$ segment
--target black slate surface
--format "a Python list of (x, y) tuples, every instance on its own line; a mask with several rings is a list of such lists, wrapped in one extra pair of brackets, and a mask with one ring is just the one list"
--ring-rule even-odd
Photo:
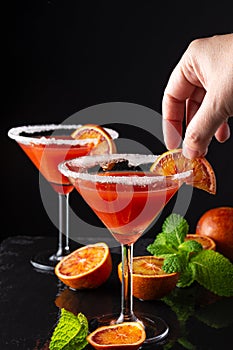
[[(57, 278), (53, 272), (47, 273), (34, 269), (30, 263), (30, 257), (40, 250), (56, 246), (55, 240), (43, 237), (16, 236), (8, 238), (1, 243), (0, 252), (0, 350), (44, 350), (49, 348), (49, 341), (55, 325), (59, 318), (61, 306), (74, 313), (83, 312), (90, 319), (97, 315), (113, 312), (120, 312), (120, 283), (117, 276), (117, 265), (120, 261), (120, 251), (116, 248), (112, 251), (113, 263), (113, 270), (110, 279), (103, 285), (95, 290), (73, 291), (64, 286)], [(195, 285), (189, 288), (181, 289), (176, 288), (165, 300), (145, 301), (134, 299), (134, 308), (136, 312), (153, 313), (165, 319), (171, 328), (168, 337), (158, 345), (154, 344), (146, 347), (147, 349), (174, 350), (190, 349), (203, 350), (228, 349), (227, 344), (232, 344), (233, 322), (232, 312), (233, 308), (233, 298), (220, 298), (213, 295), (199, 286)], [(141, 239), (135, 245), (134, 255), (145, 255), (148, 239)], [(91, 349), (88, 345), (85, 349)]]

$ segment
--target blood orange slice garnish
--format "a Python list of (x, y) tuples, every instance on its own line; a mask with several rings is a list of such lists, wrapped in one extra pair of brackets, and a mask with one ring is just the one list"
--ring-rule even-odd
[(116, 153), (116, 147), (115, 143), (110, 134), (107, 130), (102, 127), (98, 125), (92, 124), (85, 124), (80, 127), (74, 131), (71, 135), (72, 138), (82, 140), (89, 140), (90, 143), (92, 143), (92, 147), (90, 153), (91, 155), (100, 154), (109, 154)]
[(214, 171), (212, 167), (205, 157), (201, 157), (190, 160), (183, 156), (181, 148), (167, 151), (158, 157), (151, 167), (151, 171), (156, 174), (165, 176), (170, 175), (174, 175), (183, 172), (191, 170), (193, 172), (191, 180), (186, 183), (192, 186), (208, 192), (212, 194), (216, 194), (216, 179)]
[(99, 350), (108, 349), (114, 350), (118, 349), (127, 350), (125, 349), (137, 350), (142, 345), (146, 338), (146, 334), (144, 329), (142, 325), (138, 322), (123, 322), (123, 323), (112, 325), (107, 326), (103, 326), (98, 328), (87, 336), (87, 340), (94, 348)]
[[(172, 291), (175, 287), (179, 277), (179, 273), (173, 273), (169, 274), (163, 271), (162, 267), (164, 259), (159, 257), (151, 256), (138, 256), (133, 258), (133, 273), (132, 277), (133, 281), (133, 295), (137, 298), (144, 300), (151, 300), (158, 299), (166, 295)], [(122, 280), (122, 266), (121, 262), (118, 266), (118, 275), (120, 280)]]
[(55, 273), (60, 280), (65, 284), (71, 288), (76, 289), (82, 289), (97, 288), (102, 284), (107, 281), (112, 271), (112, 261), (110, 252), (109, 248), (106, 243), (102, 243), (91, 244), (80, 248), (71, 253), (65, 257), (56, 265), (55, 269)]

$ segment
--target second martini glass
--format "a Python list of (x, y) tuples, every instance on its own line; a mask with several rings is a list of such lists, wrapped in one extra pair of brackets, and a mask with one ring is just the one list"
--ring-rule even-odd
[(167, 335), (169, 329), (165, 321), (155, 315), (141, 314), (135, 314), (133, 310), (132, 283), (132, 273), (133, 245), (145, 231), (170, 199), (172, 198), (186, 178), (190, 177), (191, 172), (188, 172), (171, 176), (156, 176), (150, 170), (151, 165), (155, 162), (156, 156), (150, 155), (128, 154), (113, 154), (109, 155), (82, 157), (67, 161), (59, 165), (59, 169), (63, 175), (67, 176), (80, 194), (105, 225), (117, 241), (121, 244), (122, 260), (122, 279), (121, 302), (121, 311), (119, 315), (105, 315), (95, 319), (96, 326), (125, 322), (138, 321), (144, 325), (147, 336), (146, 343), (157, 341), (161, 339)]
[[(57, 251), (53, 252), (49, 251), (44, 251), (40, 252), (35, 256), (31, 258), (31, 262), (34, 267), (44, 270), (53, 270), (55, 266), (64, 256), (70, 252), (69, 241), (69, 205), (68, 207), (69, 194), (74, 188), (69, 179), (58, 171), (58, 164), (65, 160), (86, 155), (89, 153), (95, 143), (95, 139), (88, 139), (76, 140), (70, 136), (81, 125), (50, 124), (44, 125), (22, 126), (9, 129), (8, 136), (16, 141), (44, 177), (50, 184), (54, 190), (58, 194), (59, 204), (59, 231)], [(114, 130), (106, 129), (113, 139), (119, 135)], [(65, 241), (63, 244), (63, 232), (65, 235)]]

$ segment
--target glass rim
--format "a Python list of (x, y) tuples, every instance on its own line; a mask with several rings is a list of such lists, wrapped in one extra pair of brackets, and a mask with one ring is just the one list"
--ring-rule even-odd
[[(119, 160), (124, 159), (131, 160), (131, 165), (136, 166), (144, 164), (153, 163), (160, 155), (145, 154), (121, 153), (115, 153), (117, 154), (105, 155), (91, 155), (75, 158), (61, 162), (58, 166), (59, 171), (65, 176), (77, 180), (77, 179), (100, 183), (126, 184), (129, 185), (151, 185), (157, 182), (163, 182), (166, 180), (172, 180), (176, 181), (188, 179), (192, 175), (193, 171), (191, 170), (186, 171), (172, 175), (154, 175), (153, 177), (153, 172), (151, 172), (151, 176), (145, 176), (141, 177), (136, 175), (134, 176), (110, 176), (112, 175), (105, 176), (99, 175), (95, 173), (91, 174), (86, 172), (80, 171), (81, 172), (70, 170), (67, 165), (70, 164), (77, 167), (79, 166), (82, 171), (86, 167), (93, 167), (97, 165), (103, 166), (107, 164), (108, 161), (115, 160)], [(133, 159), (135, 161), (133, 164)]]
[[(8, 132), (8, 137), (20, 143), (25, 144), (46, 144), (44, 145), (51, 144), (57, 144), (78, 145), (82, 145), (87, 144), (91, 142), (94, 143), (98, 140), (93, 138), (91, 139), (87, 139), (79, 140), (75, 139), (65, 140), (60, 139), (58, 140), (54, 138), (49, 138), (49, 139), (44, 136), (38, 137), (33, 137), (33, 133), (40, 132), (53, 131), (65, 129), (66, 130), (75, 130), (84, 124), (38, 124), (34, 125), (12, 127)], [(118, 132), (110, 128), (103, 127), (111, 136), (113, 140), (119, 137)], [(29, 134), (28, 136), (23, 136), (19, 134), (25, 132)]]

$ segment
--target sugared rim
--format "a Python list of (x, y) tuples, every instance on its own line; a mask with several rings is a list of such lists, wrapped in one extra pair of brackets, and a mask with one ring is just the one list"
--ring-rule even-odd
[[(77, 140), (79, 139), (64, 140), (52, 138), (47, 138), (43, 136), (41, 137), (33, 137), (33, 134), (37, 132), (52, 131), (65, 129), (66, 130), (74, 130), (82, 126), (81, 124), (43, 124), (39, 125), (34, 125), (14, 127), (8, 131), (8, 136), (13, 139), (20, 143), (25, 144), (56, 144), (79, 145), (83, 145), (89, 143), (95, 143), (95, 141), (95, 139), (87, 139)], [(111, 135), (112, 139), (118, 138), (119, 134), (115, 130), (107, 128), (103, 128)], [(20, 135), (24, 132), (28, 133), (31, 136), (24, 136)], [(98, 140), (96, 140), (96, 143), (98, 143)]]
[[(151, 176), (142, 176), (144, 177), (136, 176), (110, 176), (112, 175), (105, 176), (99, 175), (95, 173), (89, 173), (85, 172), (84, 168), (90, 168), (99, 165), (103, 167), (107, 165), (109, 162), (123, 160), (128, 160), (130, 166), (136, 166), (143, 165), (154, 162), (158, 156), (154, 155), (132, 154), (112, 154), (108, 155), (86, 156), (76, 158), (60, 163), (58, 166), (59, 171), (68, 178), (85, 180), (93, 182), (104, 183), (110, 183), (130, 185), (137, 185), (141, 186), (153, 184), (157, 182), (162, 182), (166, 179), (175, 180), (177, 181), (182, 180), (184, 181), (192, 175), (192, 170), (187, 171), (173, 175), (166, 176), (154, 175), (151, 171)], [(69, 169), (73, 166), (82, 170), (80, 171), (74, 171)]]

